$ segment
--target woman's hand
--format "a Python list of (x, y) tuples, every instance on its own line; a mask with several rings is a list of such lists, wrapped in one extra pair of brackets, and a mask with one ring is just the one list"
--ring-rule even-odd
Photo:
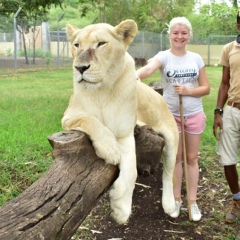
[(189, 90), (191, 90), (183, 85), (178, 84), (174, 84), (173, 87), (174, 87), (177, 94), (182, 95), (189, 95)]

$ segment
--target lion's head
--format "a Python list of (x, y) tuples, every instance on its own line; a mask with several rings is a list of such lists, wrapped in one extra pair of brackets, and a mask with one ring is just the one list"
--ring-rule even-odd
[(116, 81), (124, 71), (129, 61), (133, 61), (129, 54), (127, 53), (127, 49), (130, 43), (131, 43), (137, 32), (137, 24), (132, 20), (126, 20), (114, 27), (105, 23), (93, 24), (81, 29), (78, 28), (71, 25), (67, 25), (66, 32), (71, 44), (71, 47), (73, 58), (74, 84), (77, 84), (82, 89), (95, 89), (104, 86), (106, 81), (108, 83)]

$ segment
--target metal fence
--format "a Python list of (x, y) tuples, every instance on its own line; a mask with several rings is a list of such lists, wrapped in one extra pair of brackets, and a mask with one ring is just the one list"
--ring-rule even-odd
[[(8, 30), (4, 31), (0, 29), (0, 69), (16, 70), (22, 68), (35, 68), (39, 67), (44, 68), (70, 66), (72, 61), (69, 42), (68, 42), (65, 31), (50, 31), (50, 23), (42, 23), (35, 27), (30, 25), (23, 37), (21, 33), (22, 30), (16, 20), (16, 29), (14, 26), (14, 21), (8, 21)], [(163, 29), (161, 33), (156, 33), (141, 31), (139, 31), (137, 35), (129, 47), (128, 51), (135, 60), (137, 65), (144, 65), (148, 59), (152, 58), (155, 54), (170, 47), (168, 36), (165, 31), (168, 29)], [(218, 63), (223, 45), (236, 39), (236, 35), (229, 35), (225, 36), (217, 35), (211, 35), (204, 37), (200, 37), (195, 34), (188, 45), (188, 50), (199, 53), (203, 58), (206, 65), (213, 65)], [(24, 53), (24, 46), (27, 53), (27, 62)], [(0, 21), (3, 22), (7, 20), (0, 17)]]

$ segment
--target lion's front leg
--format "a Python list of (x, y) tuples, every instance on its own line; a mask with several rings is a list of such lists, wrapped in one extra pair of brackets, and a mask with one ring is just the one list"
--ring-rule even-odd
[(116, 139), (114, 135), (110, 134), (111, 133), (109, 130), (109, 133), (105, 133), (101, 138), (96, 138), (96, 139), (92, 141), (92, 143), (95, 149), (97, 156), (105, 160), (106, 163), (109, 164), (115, 165), (119, 164), (121, 157), (120, 151)]
[(129, 218), (131, 214), (132, 202), (132, 197), (134, 189), (137, 176), (136, 158), (135, 147), (135, 143), (133, 135), (129, 137), (119, 140), (119, 143), (121, 151), (121, 159), (119, 165), (120, 172), (119, 176), (113, 185), (110, 191), (110, 204), (112, 211), (111, 216), (120, 224), (126, 223)]
[(77, 130), (85, 132), (88, 135), (92, 142), (92, 144), (98, 157), (104, 159), (107, 164), (117, 165), (120, 161), (121, 156), (119, 147), (115, 135), (95, 117), (88, 115), (80, 115), (80, 116), (72, 118), (68, 118), (67, 116), (64, 117), (62, 121), (63, 128), (66, 130)]

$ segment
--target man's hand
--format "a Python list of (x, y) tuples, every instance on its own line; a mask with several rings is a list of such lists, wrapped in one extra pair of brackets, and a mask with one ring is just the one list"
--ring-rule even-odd
[(217, 113), (216, 115), (215, 113), (213, 128), (213, 133), (216, 139), (219, 140), (218, 127), (220, 130), (221, 133), (222, 131), (222, 129), (223, 123), (221, 115)]

